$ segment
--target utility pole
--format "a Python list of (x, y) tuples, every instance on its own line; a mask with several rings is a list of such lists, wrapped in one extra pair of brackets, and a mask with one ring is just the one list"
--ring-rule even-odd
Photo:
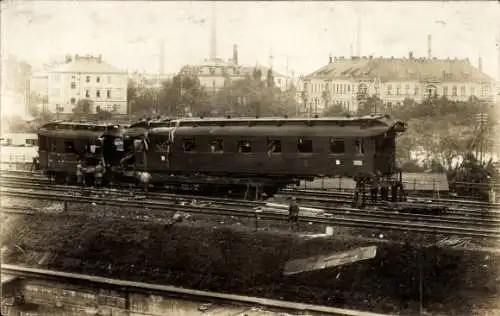
[(479, 160), (482, 164), (483, 161), (484, 149), (484, 131), (487, 125), (488, 119), (488, 114), (483, 112), (476, 114), (476, 123), (478, 124), (479, 128)]

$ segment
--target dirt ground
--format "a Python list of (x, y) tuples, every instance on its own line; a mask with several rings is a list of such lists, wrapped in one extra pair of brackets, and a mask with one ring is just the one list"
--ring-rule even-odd
[[(499, 256), (486, 252), (430, 248), (422, 249), (411, 244), (391, 243), (374, 232), (365, 232), (371, 239), (360, 239), (360, 231), (335, 230), (335, 235), (327, 238), (305, 238), (288, 231), (279, 231), (262, 222), (259, 231), (255, 231), (252, 220), (243, 221), (232, 218), (192, 218), (171, 225), (160, 216), (146, 215), (137, 211), (109, 210), (100, 213), (96, 206), (90, 206), (85, 214), (77, 213), (60, 214), (56, 206), (41, 215), (2, 215), (2, 258), (5, 263), (18, 264), (83, 273), (224, 292), (362, 309), (383, 312), (399, 312), (404, 315), (410, 315), (418, 311), (421, 282), (424, 309), (449, 315), (468, 315), (497, 301), (496, 282)], [(349, 249), (354, 246), (378, 245), (377, 258), (347, 266), (286, 277), (281, 273), (287, 260)], [(313, 231), (321, 231), (319, 227), (302, 223)], [(116, 212), (116, 216), (102, 216), (110, 213)], [(286, 224), (274, 224), (286, 229)]]

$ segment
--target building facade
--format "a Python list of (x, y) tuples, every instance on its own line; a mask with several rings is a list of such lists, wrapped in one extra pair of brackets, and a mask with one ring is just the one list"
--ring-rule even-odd
[(91, 105), (90, 112), (95, 113), (101, 111), (106, 111), (116, 114), (127, 114), (128, 110), (127, 101), (127, 91), (128, 75), (126, 71), (123, 71), (102, 61), (102, 56), (68, 56), (64, 64), (56, 66), (48, 71), (48, 103), (49, 111), (64, 114), (71, 114), (80, 100), (87, 100), (91, 101)]
[(293, 83), (292, 77), (281, 74), (267, 67), (259, 65), (251, 66), (242, 65), (238, 63), (238, 55), (237, 46), (233, 45), (233, 58), (226, 61), (220, 58), (210, 58), (197, 65), (189, 65), (182, 68), (180, 73), (184, 75), (190, 75), (197, 76), (201, 84), (207, 92), (213, 94), (220, 90), (224, 87), (235, 81), (244, 79), (248, 76), (252, 76), (255, 69), (259, 70), (261, 74), (261, 80), (266, 80), (269, 69), (272, 70), (274, 85), (284, 91), (292, 87)]
[(412, 99), (417, 102), (422, 102), (425, 98), (446, 96), (449, 100), (460, 101), (468, 100), (471, 96), (492, 101), (494, 100), (494, 80), (481, 71), (481, 60), (478, 68), (474, 67), (468, 59), (460, 59), (414, 58), (410, 52), (408, 58), (376, 58), (370, 57), (334, 58), (330, 57), (327, 65), (316, 71), (304, 77), (302, 86), (300, 90), (302, 108), (310, 113), (319, 114), (331, 105), (339, 105), (349, 112), (355, 112), (367, 97), (376, 96), (382, 100), (382, 106), (386, 109), (402, 105), (405, 99)]

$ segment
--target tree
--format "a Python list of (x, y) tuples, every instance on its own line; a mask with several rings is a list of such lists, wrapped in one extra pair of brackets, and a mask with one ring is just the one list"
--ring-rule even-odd
[(73, 113), (76, 114), (84, 114), (84, 115), (92, 113), (91, 112), (91, 107), (93, 103), (93, 101), (88, 99), (82, 99), (78, 100), (77, 104), (73, 110)]
[(323, 90), (322, 94), (322, 98), (324, 103), (324, 108), (328, 108), (330, 106), (331, 96), (329, 90)]
[(451, 189), (460, 195), (471, 196), (469, 195), (478, 196), (484, 200), (488, 200), (488, 191), (489, 187), (488, 184), (498, 181), (499, 177), (498, 169), (496, 168), (491, 160), (484, 162), (479, 161), (472, 153), (468, 153), (464, 158), (461, 164), (454, 169), (448, 172), (448, 176), (450, 183)]
[(267, 87), (272, 88), (274, 87), (274, 77), (272, 69), (268, 69), (267, 74), (266, 81), (267, 79)]
[(105, 121), (107, 120), (111, 120), (113, 116), (111, 112), (102, 110), (99, 109), (96, 113), (96, 119)]
[(284, 91), (276, 87), (271, 87), (264, 85), (259, 77), (254, 76), (239, 80), (234, 82), (220, 90), (213, 99), (214, 111), (218, 115), (245, 116), (290, 116), (297, 112), (297, 104), (295, 98), (296, 91), (293, 87)]
[(171, 80), (163, 81), (159, 96), (159, 108), (161, 113), (172, 116), (208, 116), (211, 112), (211, 106), (209, 96), (196, 76), (188, 75), (177, 75)]
[(137, 97), (137, 93), (138, 89), (137, 85), (135, 81), (131, 79), (128, 80), (127, 89), (127, 100), (132, 101), (130, 100), (135, 100)]
[(322, 114), (322, 116), (328, 117), (329, 116), (345, 116), (349, 115), (349, 114), (343, 106), (339, 104), (334, 104), (326, 108)]

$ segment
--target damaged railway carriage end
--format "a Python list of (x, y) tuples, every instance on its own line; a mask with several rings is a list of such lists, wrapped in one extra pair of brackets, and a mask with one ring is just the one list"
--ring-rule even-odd
[(373, 177), (373, 175), (388, 176), (393, 175), (397, 172), (395, 155), (396, 149), (395, 137), (406, 129), (404, 122), (392, 120), (389, 116), (365, 116), (363, 117), (337, 117), (304, 119), (300, 118), (208, 118), (175, 120), (145, 129), (142, 139), (143, 145), (135, 147), (134, 168), (151, 174), (151, 183), (181, 188), (224, 191), (241, 189), (248, 195), (258, 197), (262, 192), (271, 197), (278, 189), (301, 180), (309, 180), (319, 177), (333, 177), (340, 176), (360, 179)]
[(111, 167), (118, 165), (124, 153), (122, 134), (124, 130), (121, 126), (113, 124), (102, 124), (83, 122), (63, 122), (59, 121), (46, 124), (41, 127), (38, 132), (40, 169), (44, 171), (59, 183), (72, 183), (76, 178), (76, 170), (79, 159), (83, 166), (87, 176), (92, 175), (96, 167), (100, 160), (106, 168), (104, 175), (104, 181), (111, 173)]

